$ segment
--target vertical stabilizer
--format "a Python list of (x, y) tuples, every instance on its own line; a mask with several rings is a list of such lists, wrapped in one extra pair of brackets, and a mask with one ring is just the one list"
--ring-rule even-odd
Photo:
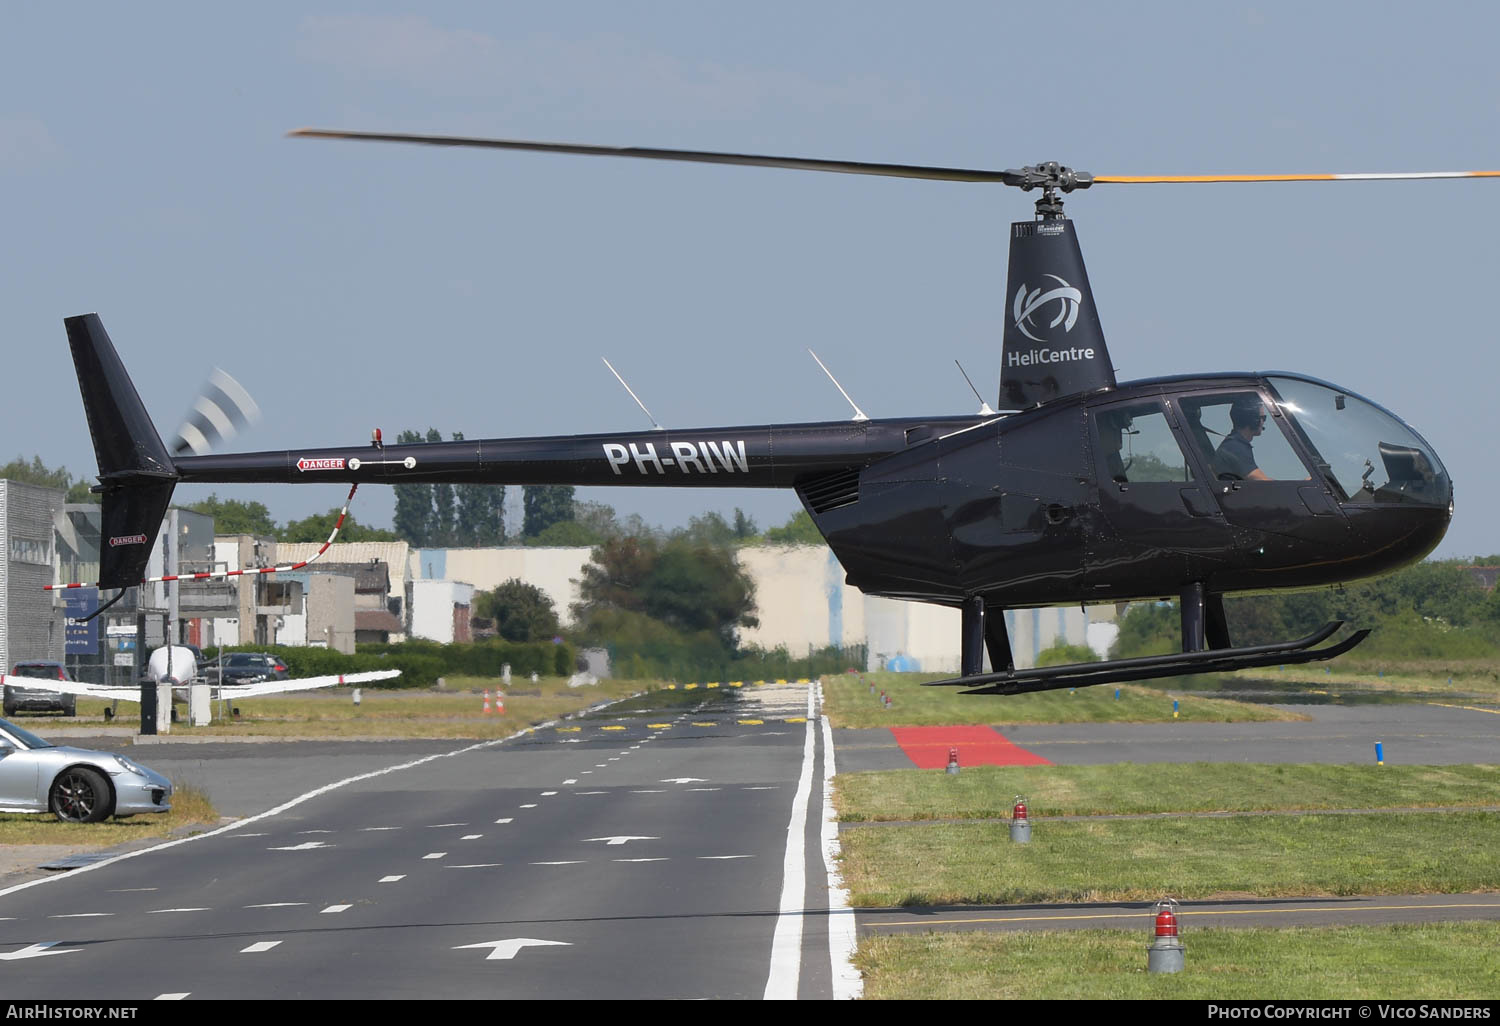
[(1073, 224), (1063, 217), (1013, 223), (1010, 247), (1000, 399), (1007, 409), (1021, 409), (1071, 394), (1115, 387), (1115, 378)]
[(97, 461), (102, 497), (99, 585), (104, 588), (125, 588), (139, 583), (179, 475), (97, 314), (87, 314), (64, 319)]

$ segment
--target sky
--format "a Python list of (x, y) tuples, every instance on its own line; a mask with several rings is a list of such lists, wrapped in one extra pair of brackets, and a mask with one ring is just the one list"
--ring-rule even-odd
[[(1046, 8), (987, 2), (761, 2), (351, 3), (6, 5), (0, 35), (0, 344), (6, 367), (0, 450), (92, 476), (93, 455), (62, 328), (65, 315), (99, 312), (163, 437), (170, 437), (211, 366), (224, 367), (258, 399), (265, 416), (233, 449), (364, 444), (372, 428), (462, 431), (468, 438), (646, 429), (649, 423), (599, 360), (607, 356), (664, 425), (678, 428), (847, 418), (850, 409), (805, 352), (813, 347), (871, 417), (972, 413), (977, 404), (953, 364), (958, 359), (993, 403), (1003, 327), (1007, 223), (1031, 217), (1031, 197), (999, 186), (583, 157), (289, 140), (296, 126), (454, 134), (999, 169), (1052, 160), (1098, 174), (1500, 169), (1500, 80), (1493, 57), (1500, 7), (1471, 3), (1074, 3)], [(1391, 408), (1428, 438), (1456, 481), (1456, 515), (1439, 557), (1499, 553), (1492, 295), (1500, 264), (1500, 180), (1285, 185), (1101, 186), (1068, 198), (1120, 380), (1197, 371), (1286, 369), (1330, 380)], [(580, 495), (669, 526), (739, 506), (769, 527), (799, 508), (791, 491), (580, 489)], [(219, 495), (261, 501), (283, 522), (339, 505), (346, 489), (328, 485), (179, 488), (179, 502)], [(360, 522), (390, 525), (391, 491), (371, 486), (354, 500)]]

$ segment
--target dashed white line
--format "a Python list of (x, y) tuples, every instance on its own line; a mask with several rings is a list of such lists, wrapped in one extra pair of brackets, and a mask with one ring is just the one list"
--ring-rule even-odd
[(184, 907), (182, 908), (173, 908), (153, 910), (148, 910), (146, 914), (184, 913), (189, 912), (211, 911), (208, 907)]
[(583, 860), (565, 860), (563, 861), (546, 861), (529, 863), (532, 865), (542, 865), (555, 866), (577, 864), (582, 864)]
[(519, 808), (527, 809), (539, 807), (535, 803), (521, 804)]
[(639, 790), (633, 790), (629, 793), (666, 793), (666, 789), (641, 789)]
[(696, 857), (702, 860), (730, 860), (752, 858), (754, 855), (743, 854), (738, 855), (701, 856)]
[(598, 790), (591, 791), (582, 791), (574, 792), (578, 795), (595, 795), (608, 794), (608, 791)]
[(406, 877), (403, 873), (402, 875), (390, 875), (380, 878), (379, 883), (391, 883), (398, 882)]
[(470, 834), (461, 836), (461, 840), (471, 840), (483, 838), (483, 834)]
[(260, 953), (271, 950), (283, 942), (279, 941), (264, 941), (252, 943), (239, 953)]
[(360, 828), (362, 832), (392, 831), (402, 829), (401, 827), (395, 826), (379, 826), (375, 827)]
[(541, 796), (553, 796), (559, 793), (554, 790), (548, 791), (541, 792)]
[(243, 906), (248, 909), (259, 908), (301, 907), (309, 903), (306, 902), (276, 902), (272, 903), (268, 903)]
[(188, 997), (191, 992), (173, 992), (171, 993), (164, 993), (157, 996), (154, 1000), (182, 1000)]
[(507, 824), (513, 821), (513, 817), (506, 817), (495, 820), (495, 824)]
[(436, 828), (464, 827), (468, 825), (466, 822), (453, 822), (451, 823), (443, 823), (430, 825), (429, 828), (438, 829)]
[(652, 858), (614, 859), (613, 862), (636, 863), (648, 862), (667, 861), (668, 857), (654, 857)]
[(85, 913), (57, 914), (47, 917), (53, 919), (81, 918), (100, 917), (108, 917), (114, 915), (113, 913), (95, 912), (89, 912)]
[(486, 863), (482, 864), (474, 864), (448, 865), (443, 868), (449, 869), (462, 869), (485, 868), (499, 867), (504, 864), (498, 863)]
[(565, 785), (571, 785), (577, 783), (577, 778), (569, 778), (562, 783)]
[(431, 860), (440, 859), (446, 856), (447, 852), (434, 852), (425, 855), (421, 858), (424, 860)]
[(353, 906), (350, 904), (336, 904), (327, 907), (321, 910), (320, 914), (333, 914), (340, 913), (347, 910)]

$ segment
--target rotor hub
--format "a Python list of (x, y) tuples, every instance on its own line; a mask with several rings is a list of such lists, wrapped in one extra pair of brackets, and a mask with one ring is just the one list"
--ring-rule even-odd
[(1077, 171), (1053, 161), (1023, 167), (1018, 171), (1008, 172), (1007, 184), (1013, 184), (1027, 192), (1040, 188), (1042, 192), (1035, 205), (1037, 218), (1041, 220), (1059, 219), (1063, 217), (1063, 202), (1059, 194), (1089, 188), (1095, 180), (1090, 173)]

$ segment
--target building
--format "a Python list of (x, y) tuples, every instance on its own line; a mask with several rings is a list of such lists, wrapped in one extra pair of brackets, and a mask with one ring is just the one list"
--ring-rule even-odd
[(66, 494), (61, 490), (0, 479), (0, 533), (5, 545), (5, 558), (0, 563), (0, 666), (5, 673), (18, 661), (35, 659), (62, 660), (64, 653), (64, 613), (58, 593), (44, 591), (44, 587), (55, 582), (56, 522), (63, 517)]

